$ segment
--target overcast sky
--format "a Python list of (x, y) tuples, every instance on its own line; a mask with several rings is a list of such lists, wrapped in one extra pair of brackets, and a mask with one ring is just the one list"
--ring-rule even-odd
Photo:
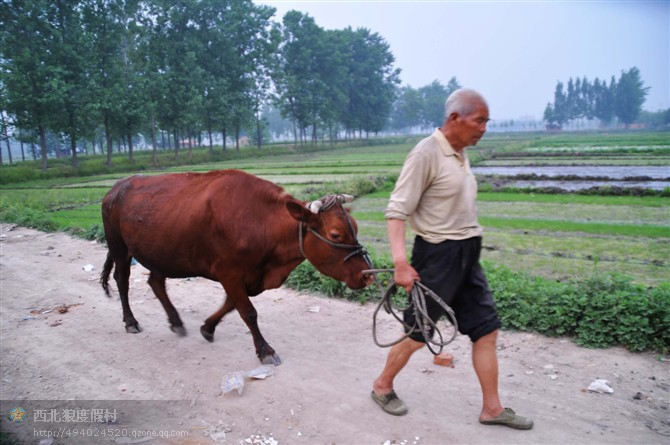
[(654, 111), (670, 107), (670, 1), (499, 1), (483, 1), (361, 0), (357, 1), (335, 0), (253, 0), (277, 8), (275, 20), (279, 22), (286, 12), (293, 9), (309, 14), (324, 29), (367, 28), (379, 34), (388, 42), (396, 60), (395, 67), (400, 68), (402, 84), (418, 88), (437, 80), (446, 85), (451, 77), (456, 77), (461, 85), (479, 90), (488, 99), (493, 119), (516, 119), (529, 116), (541, 120), (547, 102), (552, 102), (557, 81), (566, 83), (570, 77), (610, 79), (613, 74), (618, 79), (622, 71), (637, 67), (646, 86), (651, 87), (643, 109)]

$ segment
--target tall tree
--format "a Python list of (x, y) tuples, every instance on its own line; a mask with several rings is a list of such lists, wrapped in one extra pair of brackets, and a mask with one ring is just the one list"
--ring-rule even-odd
[(613, 93), (616, 87), (616, 81), (613, 75), (609, 87), (605, 79), (601, 82), (597, 77), (594, 81), (593, 87), (594, 99), (594, 103), (593, 116), (600, 120), (603, 125), (608, 125), (614, 117)]
[(614, 97), (614, 103), (615, 113), (619, 120), (627, 127), (636, 119), (640, 112), (642, 105), (645, 101), (650, 87), (645, 87), (641, 79), (639, 70), (636, 66), (629, 70), (622, 72), (616, 87)]
[(60, 105), (61, 113), (54, 115), (53, 130), (65, 133), (69, 141), (73, 167), (78, 167), (77, 146), (80, 138), (92, 136), (97, 122), (95, 101), (92, 91), (92, 73), (95, 56), (82, 23), (82, 6), (78, 0), (54, 0), (48, 4), (47, 11), (48, 18), (53, 25), (54, 33), (54, 44), (50, 49), (54, 66), (57, 72), (57, 80), (60, 90)]
[(50, 128), (54, 128), (54, 118), (61, 110), (60, 106), (64, 92), (59, 79), (59, 67), (54, 63), (52, 49), (56, 44), (56, 33), (47, 13), (47, 7), (52, 3), (47, 0), (13, 0), (7, 3), (0, 3), (2, 22), (0, 34), (0, 62), (2, 66), (0, 73), (7, 90), (6, 110), (16, 117), (17, 124), (20, 128), (34, 129), (39, 135), (41, 166), (44, 171), (47, 167), (47, 133)]
[(399, 88), (391, 115), (391, 128), (397, 130), (401, 130), (418, 126), (423, 125), (422, 112), (423, 108), (422, 99), (419, 91), (408, 85)]
[(359, 130), (362, 137), (362, 132), (378, 132), (386, 125), (395, 99), (396, 87), (400, 82), (399, 78), (400, 70), (393, 66), (395, 59), (388, 44), (380, 35), (365, 28), (360, 28), (355, 31), (348, 27), (345, 31), (350, 34), (349, 42), (348, 73), (348, 84), (346, 93), (348, 98), (347, 113), (343, 118), (343, 122), (346, 128), (351, 131)]
[(274, 72), (274, 80), (278, 90), (278, 95), (275, 102), (284, 117), (290, 118), (293, 123), (295, 144), (302, 139), (303, 129), (312, 124), (316, 125), (317, 109), (317, 102), (321, 92), (326, 86), (319, 77), (319, 70), (318, 61), (322, 59), (324, 30), (317, 25), (312, 17), (294, 10), (286, 13), (282, 20), (282, 44), (279, 49), (280, 54), (277, 68)]
[(236, 138), (236, 147), (239, 151), (240, 130), (244, 127), (252, 123), (256, 125), (257, 131), (260, 131), (260, 111), (268, 93), (272, 65), (270, 61), (272, 55), (276, 52), (279, 41), (279, 32), (270, 20), (276, 10), (272, 7), (256, 5), (250, 0), (238, 0), (233, 2), (226, 28), (233, 57), (230, 69), (226, 71), (230, 92), (231, 118)]
[(187, 0), (176, 2), (168, 0), (152, 0), (149, 4), (153, 24), (151, 40), (152, 44), (151, 56), (155, 59), (150, 65), (157, 70), (156, 75), (161, 77), (160, 85), (163, 89), (159, 95), (156, 107), (160, 124), (173, 135), (175, 147), (175, 158), (179, 159), (182, 142), (188, 143), (190, 139), (189, 130), (202, 114), (203, 69), (197, 62), (201, 50), (197, 35), (197, 24), (192, 18), (198, 16), (199, 3), (194, 0)]
[[(139, 7), (137, 1), (117, 0), (89, 0), (83, 2), (82, 11), (84, 29), (92, 46), (93, 62), (91, 69), (91, 76), (93, 80), (92, 92), (95, 99), (101, 125), (104, 129), (107, 163), (108, 167), (112, 165), (112, 141), (114, 137), (123, 137), (123, 123), (128, 119), (132, 120), (137, 110), (127, 104), (131, 101), (137, 102), (138, 91), (128, 91), (128, 82), (138, 73), (130, 71), (130, 53), (135, 52), (136, 48), (130, 48), (130, 43), (136, 41), (135, 37), (129, 33), (128, 24), (138, 13)], [(131, 150), (129, 156), (133, 156)]]
[(570, 106), (568, 98), (564, 92), (563, 86), (563, 82), (558, 82), (555, 90), (554, 97), (554, 114), (553, 112), (554, 122), (560, 127), (561, 127), (570, 120)]
[(446, 87), (437, 80), (435, 80), (430, 84), (423, 87), (419, 88), (419, 92), (422, 98), (423, 106), (422, 112), (424, 125), (428, 127), (440, 127), (444, 120), (444, 107), (446, 98), (454, 91), (462, 87), (454, 76), (449, 81)]

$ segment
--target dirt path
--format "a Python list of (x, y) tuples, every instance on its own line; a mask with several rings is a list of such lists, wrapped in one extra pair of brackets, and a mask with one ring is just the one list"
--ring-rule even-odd
[[(456, 355), (455, 368), (435, 367), (427, 350), (417, 353), (397, 382), (397, 390), (410, 406), (410, 415), (398, 418), (384, 414), (370, 398), (371, 383), (383, 364), (387, 350), (376, 347), (371, 336), (371, 318), (375, 306), (334, 300), (283, 289), (267, 292), (254, 299), (262, 332), (284, 361), (267, 379), (246, 380), (243, 392), (221, 393), (221, 380), (230, 373), (258, 368), (250, 335), (238, 315), (231, 312), (218, 328), (214, 344), (207, 343), (198, 332), (199, 326), (224, 300), (220, 285), (203, 279), (168, 280), (168, 291), (190, 334), (182, 338), (169, 331), (164, 311), (149, 289), (143, 267), (134, 265), (131, 281), (131, 306), (144, 331), (136, 335), (125, 334), (118, 297), (107, 299), (97, 281), (106, 252), (106, 247), (62, 234), (49, 234), (3, 224), (0, 228), (0, 293), (2, 429), (28, 438), (26, 443), (137, 443), (146, 439), (148, 444), (419, 444), (670, 444), (670, 361), (653, 354), (634, 354), (620, 348), (597, 350), (580, 348), (568, 340), (548, 338), (532, 334), (504, 332), (500, 339), (501, 395), (506, 404), (535, 419), (535, 429), (526, 432), (478, 424), (480, 397), (477, 381), (471, 367), (469, 340), (460, 336), (446, 349)], [(67, 413), (63, 405), (80, 415), (80, 422), (91, 420), (92, 408), (110, 410), (111, 423), (92, 425), (116, 436), (91, 436), (92, 430), (54, 439), (35, 436), (40, 430), (79, 426), (56, 415)], [(586, 388), (597, 378), (608, 380), (614, 394), (589, 393)], [(27, 410), (26, 421), (19, 423), (8, 419), (9, 412), (18, 406)], [(385, 339), (393, 337), (401, 328), (386, 321), (379, 326)], [(129, 437), (133, 428), (173, 437)], [(56, 413), (52, 423), (43, 416)]]

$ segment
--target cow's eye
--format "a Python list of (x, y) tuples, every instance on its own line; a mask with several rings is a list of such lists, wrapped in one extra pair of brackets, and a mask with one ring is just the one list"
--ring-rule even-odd
[(336, 232), (331, 232), (330, 234), (330, 238), (334, 241), (339, 241), (341, 238), (340, 234)]

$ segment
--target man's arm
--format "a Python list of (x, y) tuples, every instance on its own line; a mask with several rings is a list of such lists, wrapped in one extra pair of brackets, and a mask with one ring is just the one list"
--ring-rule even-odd
[(394, 279), (397, 284), (410, 292), (415, 280), (420, 280), (419, 275), (413, 267), (408, 263), (405, 242), (405, 221), (400, 219), (387, 219), (387, 228), (393, 262), (395, 270)]

